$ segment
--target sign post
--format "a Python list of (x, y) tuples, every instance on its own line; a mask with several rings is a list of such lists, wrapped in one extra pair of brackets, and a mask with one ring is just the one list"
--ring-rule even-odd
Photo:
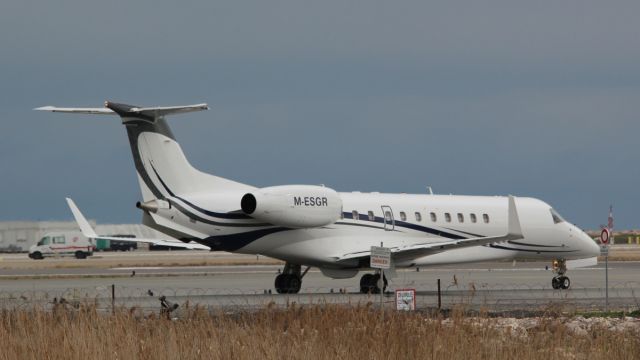
[(605, 311), (609, 312), (608, 311), (608, 271), (608, 261), (609, 247), (608, 247), (610, 239), (610, 231), (608, 228), (604, 228), (601, 233), (600, 237), (601, 243), (600, 254), (605, 257)]
[(370, 267), (380, 270), (379, 289), (380, 287), (380, 301), (381, 317), (383, 317), (384, 312), (383, 312), (384, 274), (384, 269), (389, 269), (391, 266), (391, 249), (383, 247), (383, 243), (381, 242), (381, 247), (371, 246)]

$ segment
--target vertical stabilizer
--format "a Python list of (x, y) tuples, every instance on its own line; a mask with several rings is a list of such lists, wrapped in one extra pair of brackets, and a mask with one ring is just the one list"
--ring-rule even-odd
[(207, 110), (208, 106), (203, 104), (169, 107), (143, 107), (111, 102), (105, 102), (105, 108), (63, 108), (48, 106), (35, 109), (45, 111), (88, 114), (111, 115), (119, 115), (126, 128), (134, 162), (140, 184), (143, 202), (155, 199), (163, 199), (169, 196), (194, 194), (204, 192), (211, 193), (227, 191), (250, 191), (253, 187), (201, 172), (194, 168), (187, 160), (180, 146), (176, 141), (165, 119), (168, 115)]

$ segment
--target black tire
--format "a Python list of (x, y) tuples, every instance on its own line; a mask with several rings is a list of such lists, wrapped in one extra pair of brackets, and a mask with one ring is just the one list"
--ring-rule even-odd
[(380, 274), (373, 274), (372, 277), (371, 289), (372, 289), (371, 293), (374, 294), (378, 294), (380, 293), (380, 289), (378, 285), (378, 282), (380, 278)]
[(571, 284), (571, 283), (570, 279), (566, 276), (562, 276), (560, 279), (560, 287), (565, 290), (570, 288)]
[(557, 277), (553, 277), (552, 280), (552, 288), (555, 289), (560, 289), (560, 285), (561, 285), (560, 279)]
[(298, 276), (294, 275), (287, 275), (286, 277), (286, 281), (285, 292), (288, 294), (296, 294), (300, 291), (302, 282), (300, 278)]
[(87, 256), (86, 253), (85, 253), (81, 251), (76, 251), (75, 253), (75, 257), (78, 259), (86, 259)]
[(373, 279), (374, 275), (372, 274), (365, 274), (361, 277), (360, 284), (360, 292), (364, 294), (373, 293), (375, 285), (375, 281)]
[(282, 294), (295, 294), (299, 292), (301, 288), (302, 281), (298, 276), (290, 274), (279, 274), (275, 280), (275, 284), (276, 292)]
[(32, 255), (33, 259), (40, 260), (44, 259), (44, 258), (41, 252), (34, 252)]
[(284, 274), (279, 274), (281, 275), (276, 276), (275, 280), (274, 285), (275, 288), (277, 293), (283, 293), (285, 288), (286, 279)]

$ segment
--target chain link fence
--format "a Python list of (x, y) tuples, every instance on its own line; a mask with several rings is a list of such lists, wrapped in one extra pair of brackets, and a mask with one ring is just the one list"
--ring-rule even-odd
[[(201, 288), (180, 289), (172, 288), (144, 288), (111, 285), (106, 286), (75, 288), (41, 291), (35, 289), (27, 291), (13, 292), (0, 291), (0, 309), (28, 309), (36, 307), (47, 310), (60, 305), (73, 308), (91, 306), (103, 312), (124, 308), (148, 312), (158, 311), (162, 308), (180, 310), (198, 306), (213, 311), (233, 311), (258, 309), (266, 307), (285, 307), (294, 303), (301, 305), (310, 304), (337, 304), (352, 305), (379, 304), (380, 294), (360, 294), (358, 288), (303, 288), (299, 294), (277, 294), (268, 290), (254, 291), (235, 289), (224, 290)], [(436, 284), (422, 284), (410, 286), (416, 290), (416, 308), (421, 310), (436, 309), (439, 303), (445, 309), (461, 306), (475, 310), (502, 311), (539, 311), (554, 307), (566, 310), (586, 311), (615, 310), (633, 311), (640, 309), (640, 282), (610, 283), (608, 307), (605, 298), (606, 292), (604, 288), (590, 287), (573, 287), (568, 290), (553, 290), (546, 284), (531, 284), (518, 286), (494, 284), (445, 284), (439, 291)], [(395, 296), (391, 288), (383, 297), (384, 307), (395, 308)]]

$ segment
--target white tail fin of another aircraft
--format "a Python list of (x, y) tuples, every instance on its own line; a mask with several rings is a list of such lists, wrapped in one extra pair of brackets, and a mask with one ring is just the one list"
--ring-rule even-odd
[(65, 198), (81, 231), (85, 237), (94, 239), (97, 238), (109, 240), (124, 241), (147, 243), (156, 245), (177, 247), (182, 248), (198, 250), (209, 250), (211, 249), (207, 246), (193, 242), (186, 243), (181, 241), (175, 240), (149, 239), (140, 238), (118, 237), (102, 236), (98, 235), (71, 198)]

